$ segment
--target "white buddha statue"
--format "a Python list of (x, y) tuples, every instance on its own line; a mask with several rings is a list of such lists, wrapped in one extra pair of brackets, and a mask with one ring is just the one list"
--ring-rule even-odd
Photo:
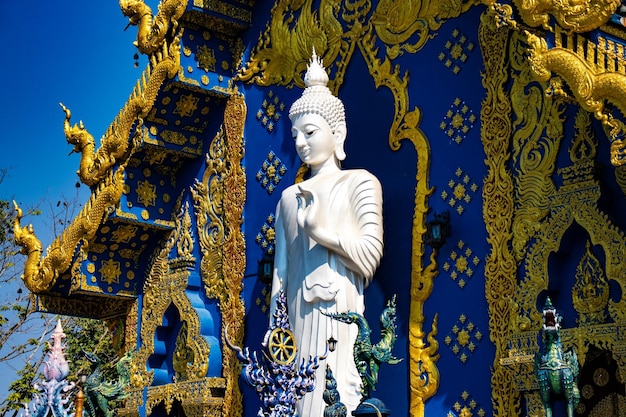
[[(383, 250), (382, 189), (376, 177), (362, 169), (342, 170), (340, 161), (345, 159), (344, 146), (347, 131), (343, 103), (327, 88), (328, 76), (319, 58), (314, 54), (305, 76), (306, 87), (301, 97), (292, 105), (289, 114), (292, 124), (292, 135), (299, 158), (311, 168), (309, 178), (288, 188), (283, 192), (276, 211), (275, 263), (272, 290), (272, 313), (275, 308), (276, 295), (281, 287), (286, 294), (289, 318), (298, 348), (298, 361), (314, 356), (322, 356), (327, 350), (327, 340), (332, 336), (338, 341), (337, 349), (329, 354), (326, 360), (336, 378), (341, 401), (348, 407), (348, 415), (359, 405), (361, 381), (353, 358), (353, 346), (357, 333), (357, 327), (335, 321), (321, 313), (353, 311), (363, 315), (365, 306), (363, 292), (371, 280), (380, 262)], [(320, 366), (316, 375), (316, 389), (298, 401), (298, 416), (303, 417), (322, 417), (325, 406), (322, 396), (325, 384), (325, 366)]]

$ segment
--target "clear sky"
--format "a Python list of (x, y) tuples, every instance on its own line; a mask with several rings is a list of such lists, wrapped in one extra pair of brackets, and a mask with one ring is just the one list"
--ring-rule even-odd
[[(0, 168), (8, 168), (8, 176), (0, 186), (0, 198), (12, 198), (26, 206), (36, 204), (43, 196), (55, 201), (63, 195), (74, 195), (79, 159), (77, 154), (69, 155), (73, 148), (66, 142), (63, 132), (64, 114), (58, 102), (63, 102), (72, 112), (72, 124), (83, 121), (88, 131), (94, 136), (97, 144), (111, 122), (129, 96), (147, 61), (143, 56), (138, 69), (134, 67), (136, 48), (132, 45), (137, 33), (136, 25), (125, 30), (128, 20), (121, 12), (117, 1), (95, 1), (62, 0), (53, 2), (46, 1), (28, 2), (5, 1), (0, 3), (0, 49), (3, 54), (0, 66), (3, 101), (0, 114), (0, 144)], [(46, 239), (45, 230), (37, 231)]]
[[(138, 30), (134, 25), (123, 31), (129, 21), (121, 12), (117, 1), (40, 0), (35, 2), (13, 1), (0, 1), (0, 78), (2, 82), (2, 104), (0, 108), (0, 168), (8, 168), (8, 175), (0, 185), (0, 199), (14, 199), (24, 207), (36, 205), (42, 198), (52, 202), (75, 194), (79, 159), (77, 154), (68, 155), (73, 148), (66, 142), (63, 132), (64, 114), (58, 102), (63, 102), (72, 112), (72, 125), (81, 119), (98, 144), (100, 139), (131, 93), (147, 62), (146, 57), (140, 57), (138, 69), (134, 67), (136, 48), (132, 45)], [(47, 207), (44, 203), (41, 219), (29, 219), (35, 226), (35, 231), (46, 247), (54, 239), (43, 221)], [(14, 375), (14, 370), (0, 363), (0, 401), (6, 397), (8, 384)], [(86, 201), (88, 194), (87, 187), (83, 185), (81, 202)]]

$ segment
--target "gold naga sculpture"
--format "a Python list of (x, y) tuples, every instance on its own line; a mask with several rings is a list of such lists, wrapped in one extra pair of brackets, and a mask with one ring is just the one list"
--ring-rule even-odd
[(101, 183), (81, 210), (79, 214), (63, 233), (55, 239), (46, 252), (46, 256), (41, 259), (42, 249), (41, 241), (35, 235), (32, 224), (22, 227), (21, 222), (23, 212), (14, 201), (14, 206), (17, 214), (14, 223), (14, 237), (16, 244), (22, 248), (20, 252), (27, 256), (24, 266), (24, 272), (22, 278), (26, 286), (31, 292), (36, 294), (50, 290), (54, 285), (60, 273), (66, 270), (70, 265), (76, 248), (81, 241), (89, 241), (95, 236), (101, 221), (110, 213), (110, 208), (118, 203), (122, 195), (124, 175), (124, 169), (121, 167)]
[[(94, 138), (85, 128), (82, 121), (72, 126), (70, 123), (71, 111), (61, 103), (66, 116), (64, 124), (64, 133), (69, 144), (74, 145), (74, 151), (82, 154), (78, 174), (82, 182), (90, 186), (96, 185), (106, 176), (109, 169), (117, 163), (122, 163), (129, 157), (133, 147), (131, 134), (133, 127), (140, 131), (142, 122), (152, 107), (160, 87), (167, 78), (172, 78), (178, 73), (180, 66), (180, 39), (183, 31), (177, 31), (178, 21), (185, 10), (186, 2), (177, 0), (161, 2), (157, 16), (153, 18), (151, 9), (141, 1), (133, 0), (120, 0), (120, 6), (124, 15), (129, 17), (129, 25), (138, 25), (138, 35), (135, 44), (141, 52), (149, 55), (149, 65), (133, 91), (131, 96), (101, 139), (101, 145), (96, 152)], [(171, 25), (174, 38), (169, 44), (164, 39)]]
[(549, 24), (550, 14), (554, 17), (559, 26), (567, 30), (580, 33), (596, 29), (608, 20), (620, 4), (620, 0), (597, 0), (593, 1), (583, 0), (512, 0), (519, 11), (522, 20), (533, 27), (541, 25), (545, 30), (552, 30)]
[[(124, 185), (124, 167), (136, 144), (132, 141), (138, 136), (131, 134), (133, 130), (140, 133), (143, 118), (148, 114), (164, 81), (175, 76), (180, 68), (180, 39), (183, 31), (177, 29), (177, 21), (184, 12), (187, 2), (175, 0), (162, 2), (157, 17), (153, 19), (150, 8), (141, 1), (133, 0), (120, 0), (120, 6), (124, 14), (130, 17), (130, 25), (139, 25), (138, 39), (136, 43), (142, 52), (150, 54), (148, 66), (137, 83), (129, 99), (104, 134), (100, 146), (96, 152), (94, 138), (85, 128), (82, 121), (72, 126), (70, 122), (71, 111), (61, 103), (62, 108), (65, 113), (64, 132), (67, 140), (81, 156), (78, 174), (82, 182), (92, 187), (92, 195), (79, 214), (62, 234), (55, 239), (42, 259), (42, 243), (35, 235), (32, 225), (21, 227), (22, 211), (15, 203), (17, 215), (14, 221), (15, 243), (22, 247), (21, 252), (27, 256), (23, 277), (24, 283), (31, 292), (39, 293), (51, 290), (61, 272), (66, 271), (71, 262), (76, 248), (81, 241), (89, 242), (95, 235), (101, 222), (108, 214), (110, 208), (118, 204)], [(171, 25), (174, 35), (171, 43), (164, 40)], [(113, 172), (115, 164), (120, 167)]]
[(138, 25), (138, 31), (137, 39), (134, 43), (143, 54), (149, 55), (157, 51), (163, 42), (168, 31), (170, 23), (172, 23), (174, 33), (177, 29), (178, 21), (185, 11), (187, 5), (187, 1), (181, 0), (163, 0), (159, 5), (157, 16), (153, 17), (151, 8), (145, 4), (143, 0), (120, 0), (119, 3), (122, 13), (129, 18), (129, 23), (127, 27), (131, 25)]

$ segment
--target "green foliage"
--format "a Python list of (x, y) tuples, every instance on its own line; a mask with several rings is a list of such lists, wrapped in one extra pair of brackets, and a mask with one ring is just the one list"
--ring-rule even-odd
[(90, 362), (84, 356), (84, 352), (94, 353), (102, 360), (102, 368), (104, 379), (108, 381), (113, 381), (117, 380), (117, 374), (115, 369), (115, 365), (119, 359), (111, 341), (112, 336), (105, 322), (100, 320), (81, 318), (70, 318), (64, 326), (64, 331), (67, 337), (66, 340), (67, 347), (66, 352), (66, 358), (71, 359), (70, 367), (72, 374), (72, 380), (77, 377), (80, 373), (89, 374), (91, 370)]
[(34, 394), (37, 392), (33, 387), (31, 381), (35, 380), (38, 373), (37, 369), (33, 364), (27, 363), (24, 367), (17, 372), (18, 379), (14, 380), (9, 387), (10, 394), (6, 400), (6, 405), (4, 408), (5, 411), (10, 410), (18, 410), (23, 409), (23, 404), (29, 402)]

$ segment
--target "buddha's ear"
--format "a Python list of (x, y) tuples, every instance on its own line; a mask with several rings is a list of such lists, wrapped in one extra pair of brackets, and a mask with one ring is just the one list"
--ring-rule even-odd
[(344, 149), (344, 144), (347, 134), (347, 127), (345, 122), (341, 122), (337, 124), (334, 130), (335, 144), (335, 156), (339, 161), (343, 161), (346, 157)]

